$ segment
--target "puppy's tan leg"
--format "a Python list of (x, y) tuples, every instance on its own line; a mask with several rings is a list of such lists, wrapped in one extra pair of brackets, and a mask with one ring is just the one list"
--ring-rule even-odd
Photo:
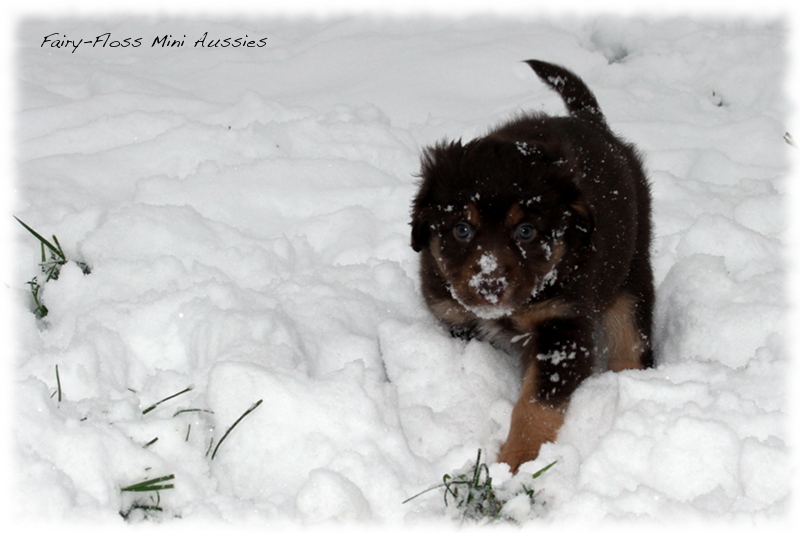
[(608, 348), (608, 370), (619, 371), (630, 369), (643, 369), (642, 356), (647, 348), (647, 342), (642, 336), (636, 325), (634, 310), (634, 301), (632, 297), (626, 294), (620, 294), (603, 315), (603, 324), (606, 334), (606, 340)]
[(524, 378), (521, 395), (512, 412), (511, 423), (508, 437), (499, 454), (498, 461), (509, 465), (512, 472), (516, 473), (520, 465), (536, 458), (543, 443), (554, 441), (564, 420), (563, 409), (554, 407), (535, 399), (535, 390), (537, 375), (536, 363), (529, 365)]

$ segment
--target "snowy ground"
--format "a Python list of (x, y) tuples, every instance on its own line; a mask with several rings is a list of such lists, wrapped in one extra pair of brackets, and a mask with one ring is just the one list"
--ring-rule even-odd
[[(38, 242), (16, 226), (11, 289), (17, 346), (14, 367), (15, 517), (116, 524), (136, 504), (155, 504), (119, 488), (173, 473), (174, 489), (159, 491), (161, 512), (134, 510), (128, 518), (168, 522), (246, 524), (342, 522), (429, 523), (448, 519), (439, 492), (400, 503), (473, 460), (479, 447), (492, 458), (505, 437), (518, 388), (517, 368), (509, 357), (482, 343), (454, 340), (431, 319), (420, 298), (408, 223), (420, 148), (444, 136), (470, 138), (520, 108), (562, 112), (560, 103), (520, 60), (536, 58), (562, 63), (589, 82), (614, 129), (642, 149), (653, 186), (656, 235), (652, 253), (658, 293), (656, 324), (657, 369), (593, 377), (576, 393), (558, 442), (544, 446), (540, 459), (521, 468), (523, 478), (556, 459), (557, 464), (535, 482), (541, 505), (515, 510), (517, 519), (548, 523), (619, 518), (663, 523), (699, 519), (746, 524), (778, 521), (789, 511), (790, 463), (787, 420), (786, 269), (788, 145), (784, 85), (788, 28), (770, 20), (624, 19), (611, 16), (574, 19), (425, 18), (261, 19), (201, 21), (184, 19), (26, 20), (17, 28), (16, 215), (46, 237), (56, 234), (68, 257), (90, 264), (89, 276), (71, 262), (42, 291), (49, 316), (36, 320), (26, 282), (38, 273)], [(142, 37), (139, 48), (51, 48), (43, 38), (89, 39), (110, 31), (111, 40)], [(198, 49), (191, 45), (205, 33), (211, 38), (267, 38), (264, 48)], [(150, 47), (154, 38), (169, 34), (187, 43), (181, 48)], [(260, 399), (260, 403), (210, 455), (232, 423)], [(501, 464), (490, 469), (498, 486), (510, 477)], [(149, 412), (144, 409), (190, 387)]]

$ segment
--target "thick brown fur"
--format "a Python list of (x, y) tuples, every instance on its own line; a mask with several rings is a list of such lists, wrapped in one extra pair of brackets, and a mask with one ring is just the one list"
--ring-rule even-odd
[(420, 253), (422, 292), (429, 309), (456, 335), (486, 340), (520, 358), (525, 368), (521, 395), (513, 411), (509, 434), (498, 458), (516, 471), (520, 464), (537, 458), (541, 444), (556, 439), (569, 398), (581, 382), (594, 372), (652, 367), (651, 328), (654, 294), (649, 248), (651, 235), (649, 187), (636, 150), (611, 132), (593, 94), (578, 76), (556, 65), (532, 60), (527, 62), (540, 78), (563, 97), (569, 116), (555, 116), (533, 113), (516, 117), (470, 142), (442, 142), (423, 150), (420, 187), (412, 207), (412, 248)]

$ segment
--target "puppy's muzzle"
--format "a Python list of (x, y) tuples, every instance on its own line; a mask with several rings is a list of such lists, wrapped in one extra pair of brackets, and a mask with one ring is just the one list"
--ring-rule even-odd
[(474, 268), (475, 272), (468, 282), (470, 286), (478, 297), (486, 303), (491, 305), (495, 305), (499, 303), (509, 284), (505, 271), (498, 263), (497, 259), (493, 253), (485, 253), (479, 259)]

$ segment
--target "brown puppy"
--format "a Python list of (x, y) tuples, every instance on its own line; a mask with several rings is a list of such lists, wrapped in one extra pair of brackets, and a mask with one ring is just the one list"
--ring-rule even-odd
[(429, 309), (457, 336), (482, 338), (521, 358), (525, 370), (520, 397), (513, 410), (509, 434), (498, 458), (516, 471), (520, 464), (536, 458), (543, 443), (556, 439), (569, 398), (578, 385), (595, 371), (646, 368), (654, 364), (650, 344), (654, 293), (649, 251), (651, 234), (649, 186), (634, 148), (611, 133), (593, 94), (578, 76), (556, 65), (532, 60), (526, 62), (564, 101), (570, 116), (556, 117), (535, 113), (521, 115), (490, 131), (489, 135), (467, 142), (442, 142), (425, 150), (422, 156), (421, 185), (413, 203), (412, 248), (420, 253), (422, 292)]

